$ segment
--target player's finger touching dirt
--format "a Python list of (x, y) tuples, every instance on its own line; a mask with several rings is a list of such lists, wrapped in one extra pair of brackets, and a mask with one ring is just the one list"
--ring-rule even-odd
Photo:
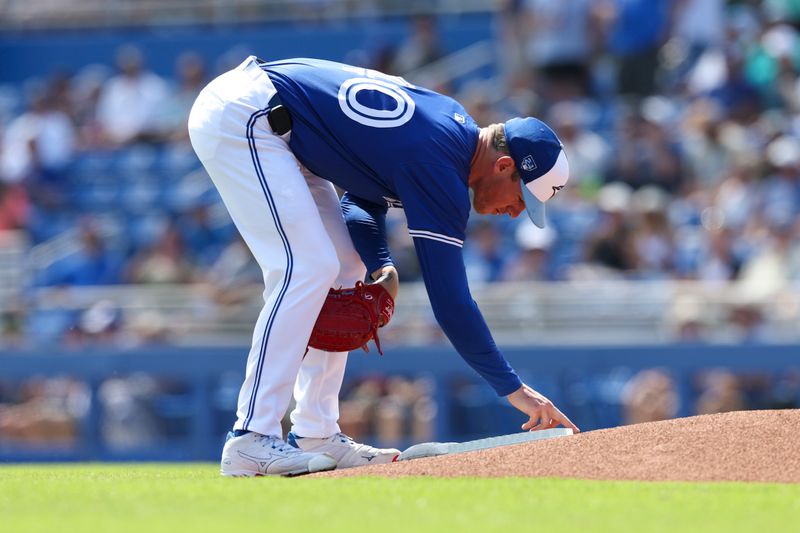
[(570, 428), (576, 433), (580, 431), (578, 427), (565, 415), (546, 397), (525, 384), (507, 397), (510, 404), (528, 416), (529, 420), (520, 427), (524, 430), (528, 430), (535, 431), (552, 428), (562, 424), (565, 427)]

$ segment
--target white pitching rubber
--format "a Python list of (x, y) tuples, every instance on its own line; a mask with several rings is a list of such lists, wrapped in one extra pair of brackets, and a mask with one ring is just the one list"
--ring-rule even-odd
[(525, 432), (482, 439), (470, 441), (463, 443), (441, 443), (433, 442), (414, 445), (405, 450), (398, 456), (397, 461), (401, 461), (481, 450), (523, 443), (533, 441), (573, 435), (572, 429), (566, 428), (556, 428), (531, 432)]

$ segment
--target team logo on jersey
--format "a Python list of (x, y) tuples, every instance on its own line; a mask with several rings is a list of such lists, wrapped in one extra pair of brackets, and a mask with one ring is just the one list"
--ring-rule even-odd
[(387, 203), (387, 207), (399, 208), (403, 209), (403, 205), (400, 200), (384, 196), (383, 198), (386, 202)]
[(524, 157), (521, 163), (521, 166), (524, 171), (531, 171), (537, 168), (537, 166), (532, 156), (528, 155)]
[(453, 118), (458, 122), (462, 124), (466, 123), (465, 122), (465, 116), (458, 113), (454, 113)]

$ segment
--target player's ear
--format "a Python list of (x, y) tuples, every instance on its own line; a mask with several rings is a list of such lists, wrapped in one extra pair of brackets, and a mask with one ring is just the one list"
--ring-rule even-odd
[(516, 169), (513, 159), (507, 155), (503, 155), (496, 160), (494, 166), (494, 170), (501, 175), (511, 177)]

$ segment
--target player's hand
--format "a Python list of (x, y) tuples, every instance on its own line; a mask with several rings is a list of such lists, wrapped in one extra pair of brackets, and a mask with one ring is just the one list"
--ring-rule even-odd
[(371, 276), (375, 284), (379, 284), (383, 286), (394, 300), (396, 299), (399, 288), (399, 277), (396, 268), (392, 265), (387, 265), (372, 273)]
[(529, 420), (520, 427), (526, 431), (534, 431), (553, 428), (559, 425), (570, 428), (576, 433), (580, 432), (579, 428), (565, 415), (546, 397), (533, 389), (527, 385), (523, 384), (518, 390), (507, 396), (508, 401), (516, 408), (529, 416)]

